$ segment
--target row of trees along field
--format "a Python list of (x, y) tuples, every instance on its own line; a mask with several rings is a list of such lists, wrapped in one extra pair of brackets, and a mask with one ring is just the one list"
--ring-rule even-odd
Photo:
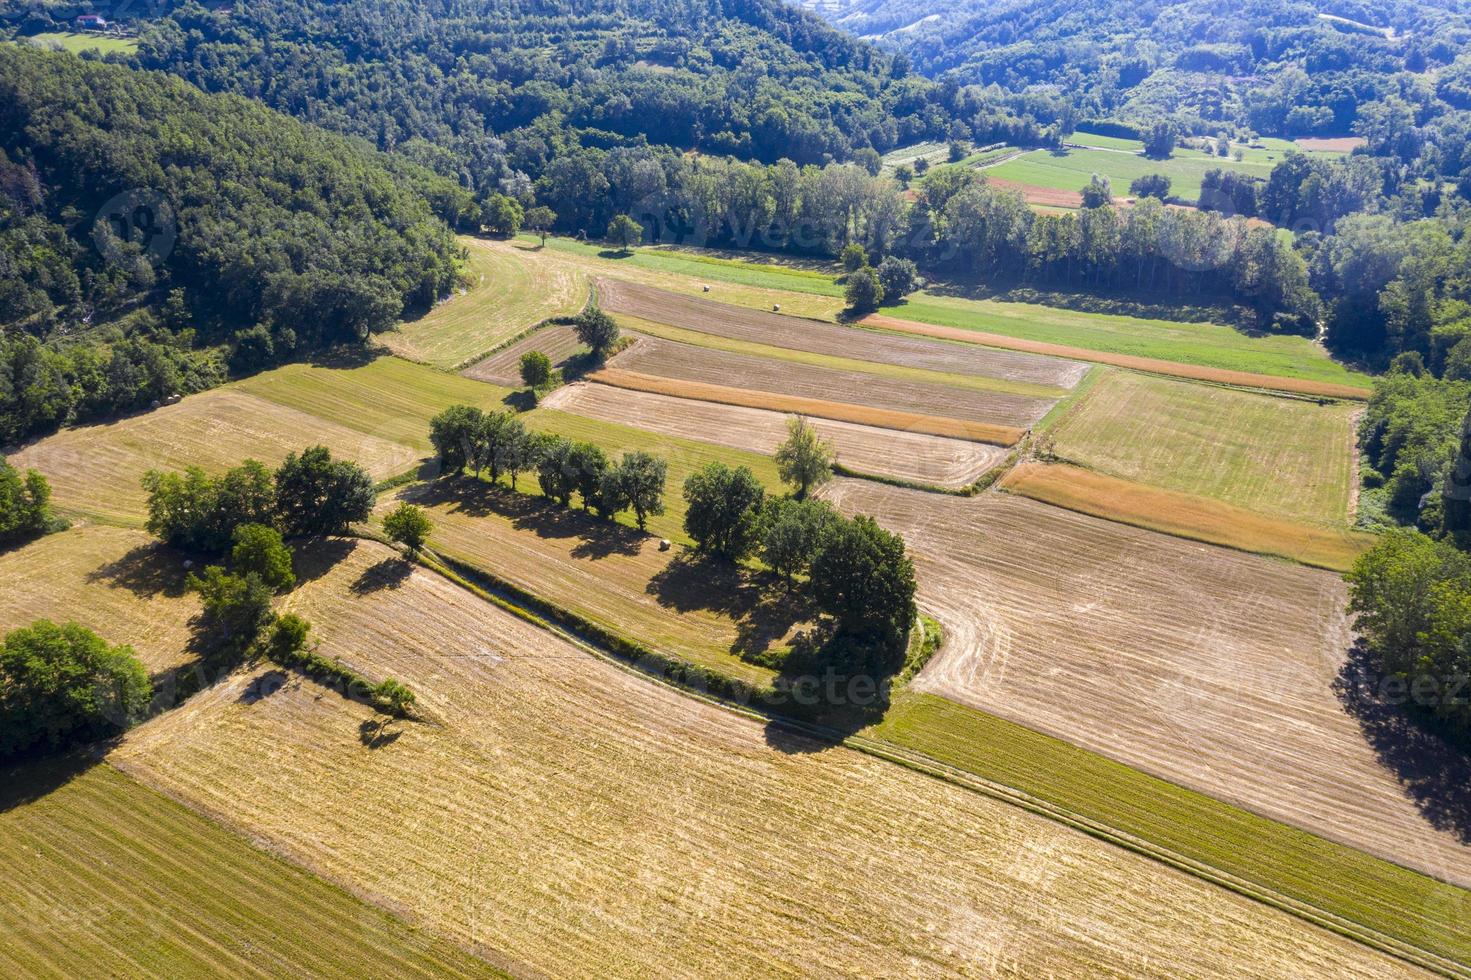
[[(733, 564), (757, 556), (790, 587), (808, 588), (818, 607), (831, 616), (836, 631), (827, 653), (848, 668), (895, 670), (902, 664), (906, 639), (914, 618), (915, 574), (902, 540), (866, 518), (846, 519), (808, 494), (832, 476), (833, 451), (803, 418), (793, 418), (788, 437), (775, 453), (779, 472), (795, 491), (791, 497), (770, 497), (749, 468), (713, 463), (688, 477), (682, 489), (686, 505), (684, 527), (700, 552)], [(483, 412), (471, 406), (451, 406), (431, 420), (430, 436), (444, 477), (485, 473), (493, 484), (505, 475), (515, 491), (521, 472), (535, 473), (544, 496), (567, 508), (577, 495), (582, 507), (608, 522), (629, 509), (642, 530), (649, 516), (663, 514), (667, 463), (643, 451), (627, 452), (615, 463), (598, 446), (554, 435), (529, 433), (512, 412)]]
[[(469, 193), (419, 167), (283, 117), (248, 100), (208, 95), (174, 79), (11, 45), (0, 46), (0, 325), (0, 445), (70, 422), (124, 411), (219, 383), (232, 368), (251, 370), (337, 342), (356, 341), (445, 293), (455, 279), (457, 248), (446, 221), (474, 203)], [(116, 228), (112, 218), (125, 215), (136, 226)]]

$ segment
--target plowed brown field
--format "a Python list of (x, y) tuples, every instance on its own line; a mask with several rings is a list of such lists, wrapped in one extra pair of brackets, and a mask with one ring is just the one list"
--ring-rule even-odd
[(598, 282), (600, 304), (610, 311), (723, 337), (815, 353), (935, 371), (995, 378), (1066, 388), (1075, 386), (1086, 371), (1086, 366), (1070, 361), (937, 341), (888, 335), (791, 316), (732, 306), (634, 283), (605, 279)]
[(1423, 813), (1411, 795), (1431, 796), (1437, 789), (1435, 764), (1427, 753), (1418, 761), (1427, 768), (1402, 785), (1334, 694), (1350, 637), (1344, 613), (1344, 585), (1335, 575), (1160, 535), (1002, 494), (963, 499), (892, 488), (864, 481), (838, 480), (823, 492), (847, 512), (867, 513), (906, 537), (916, 558), (922, 605), (945, 625), (945, 646), (916, 681), (918, 687), (1005, 717), (1194, 789), (1458, 884), (1471, 884), (1471, 850), (1450, 828), (1452, 813)]
[(691, 700), (601, 662), (419, 570), (400, 576), (387, 549), (363, 545), (293, 595), (289, 604), (315, 622), (324, 655), (341, 657), (371, 677), (394, 675), (413, 685), (440, 723), (379, 726), (366, 709), (302, 682), (249, 687), (253, 674), (215, 688), (131, 734), (113, 763), (440, 935), (499, 953), (516, 974), (772, 976), (825, 973), (1195, 976), (1248, 975), (1355, 977), (1409, 975), (1404, 966), (1288, 916), (984, 797), (848, 750), (822, 748)]
[(512, 387), (521, 387), (520, 359), (526, 352), (537, 351), (546, 354), (556, 368), (561, 368), (570, 357), (585, 349), (577, 338), (572, 327), (556, 325), (543, 328), (463, 370), (465, 376), (479, 380)]
[(1370, 389), (1305, 379), (1284, 377), (1223, 369), (1017, 338), (999, 334), (901, 319), (882, 314), (871, 314), (862, 321), (877, 328), (910, 334), (973, 343), (986, 346), (1100, 363), (1152, 373), (1250, 388), (1364, 401), (1371, 394)]
[[(786, 439), (789, 414), (666, 396), (599, 384), (576, 384), (560, 389), (544, 400), (544, 405), (588, 417), (617, 422), (660, 433), (721, 444), (770, 455)], [(973, 442), (815, 418), (811, 424), (834, 446), (838, 463), (858, 472), (953, 488), (969, 485), (1005, 457), (1005, 449)]]
[(643, 337), (611, 361), (609, 366), (643, 374), (836, 402), (860, 404), (876, 408), (1006, 426), (1024, 428), (1041, 419), (1056, 401), (1050, 399), (965, 389), (791, 363), (777, 359), (720, 351), (649, 337)]

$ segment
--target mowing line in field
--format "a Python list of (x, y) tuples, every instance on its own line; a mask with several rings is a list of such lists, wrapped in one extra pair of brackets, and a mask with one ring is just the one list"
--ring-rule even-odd
[(1366, 400), (1372, 392), (1367, 389), (1346, 385), (1214, 368), (1029, 340), (998, 334), (900, 319), (882, 314), (871, 314), (859, 322), (876, 329), (926, 336), (1111, 365), (1150, 373), (1249, 388), (1343, 399)]
[(987, 443), (1007, 447), (1014, 445), (1025, 435), (1025, 430), (1014, 427), (786, 395), (700, 382), (665, 378), (606, 366), (589, 375), (589, 380), (634, 390), (791, 414), (796, 414), (877, 427)]

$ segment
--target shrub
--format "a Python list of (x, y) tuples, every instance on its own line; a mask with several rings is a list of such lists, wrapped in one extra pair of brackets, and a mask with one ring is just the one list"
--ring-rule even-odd
[(849, 243), (841, 250), (840, 257), (841, 264), (846, 272), (852, 273), (868, 265), (868, 254), (862, 245), (858, 243)]
[(876, 271), (882, 290), (882, 294), (892, 302), (920, 288), (923, 282), (918, 273), (918, 268), (912, 260), (890, 255), (885, 257), (879, 264)]
[(402, 717), (408, 714), (416, 702), (416, 696), (410, 688), (393, 679), (385, 679), (372, 689), (372, 697), (376, 704), (386, 707), (389, 713)]
[(884, 298), (885, 294), (877, 275), (873, 269), (866, 266), (850, 274), (845, 290), (845, 299), (850, 310), (857, 313), (867, 313), (876, 310)]
[(1171, 179), (1163, 175), (1156, 174), (1142, 176), (1134, 179), (1130, 185), (1130, 194), (1137, 198), (1152, 197), (1163, 201), (1169, 197), (1171, 186)]
[(432, 529), (432, 523), (422, 508), (407, 502), (402, 502), (386, 516), (383, 523), (384, 531), (390, 539), (405, 546), (411, 554), (415, 554), (421, 549)]
[(153, 696), (149, 676), (129, 646), (111, 646), (87, 629), (73, 623), (62, 626), (43, 620), (8, 633), (0, 643), (0, 758), (36, 749), (56, 749), (113, 735), (129, 727), (143, 716)]

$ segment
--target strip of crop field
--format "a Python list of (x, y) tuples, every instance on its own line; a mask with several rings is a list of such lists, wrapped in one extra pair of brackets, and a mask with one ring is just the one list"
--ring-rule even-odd
[(590, 289), (586, 276), (567, 265), (543, 268), (535, 267), (520, 250), (500, 247), (484, 239), (460, 237), (460, 243), (470, 255), (466, 270), (469, 281), (463, 292), (443, 301), (419, 318), (401, 323), (395, 330), (379, 335), (378, 340), (399, 356), (445, 368), (458, 367), (497, 347), (510, 337), (548, 318), (576, 313), (585, 303)]
[(1245, 551), (1291, 559), (1309, 565), (1337, 571), (1346, 571), (1357, 557), (1373, 545), (1374, 535), (1342, 528), (1315, 526), (1268, 516), (1217, 500), (1141, 484), (1072, 465), (1026, 462), (1009, 471), (998, 484), (1005, 490), (1062, 508), (1171, 535)]
[[(181, 403), (115, 422), (66, 430), (32, 444), (11, 455), (13, 465), (40, 470), (52, 484), (54, 505), (66, 513), (102, 521), (140, 526), (146, 517), (145, 497), (139, 481), (149, 469), (177, 470), (193, 464), (217, 472), (251, 457), (273, 466), (290, 453), (314, 444), (326, 444), (335, 454), (356, 460), (376, 478), (387, 478), (411, 466), (419, 454), (414, 445), (400, 441), (404, 432), (366, 428), (330, 420), (315, 414), (311, 397), (301, 398), (302, 409), (274, 403), (235, 384), (185, 398)], [(261, 388), (268, 383), (264, 375), (252, 380)]]
[(952, 326), (901, 319), (885, 314), (872, 314), (861, 321), (873, 328), (974, 343), (1008, 349), (1106, 364), (1147, 372), (1201, 381), (1330, 398), (1367, 399), (1370, 393), (1368, 387), (1226, 369), (1065, 345)]
[(944, 625), (947, 643), (914, 685), (1066, 740), (1166, 779), (1459, 885), (1471, 884), (1471, 851), (1458, 835), (1454, 818), (1436, 803), (1439, 779), (1465, 759), (1429, 737), (1415, 750), (1420, 771), (1400, 770), (1385, 749), (1386, 724), (1353, 699), (1339, 700), (1353, 674), (1343, 581), (1335, 574), (1174, 538), (1000, 493), (964, 498), (900, 490), (865, 481), (837, 480), (822, 493), (848, 513), (865, 513), (906, 538), (917, 566), (921, 606)]
[(202, 693), (188, 712), (163, 716), (133, 733), (113, 757), (129, 771), (213, 812), (313, 869), (400, 909), (437, 934), (501, 952), (516, 972), (563, 973), (575, 965), (608, 976), (645, 975), (651, 970), (748, 976), (798, 973), (819, 960), (832, 972), (903, 972), (922, 962), (943, 973), (987, 964), (1025, 974), (1123, 973), (1173, 977), (1184, 973), (1408, 975), (1403, 965), (1305, 923), (1013, 807), (888, 763), (733, 715), (586, 656), (580, 649), (416, 569), (375, 590), (356, 587), (378, 565), (400, 561), (381, 547), (362, 545), (292, 595), (290, 606), (314, 622), (324, 655), (342, 657), (371, 676), (403, 677), (442, 724), (381, 727), (360, 706), (289, 685), (264, 698), (240, 699), (254, 672)]
[(1341, 529), (1347, 526), (1353, 471), (1356, 406), (1343, 402), (1318, 403), (1101, 367), (1102, 376), (1057, 424), (1049, 429), (1045, 447), (1049, 456), (1131, 482), (1214, 499), (1273, 518)]
[[(146, 668), (155, 673), (187, 662), (192, 621), (199, 611), (198, 599), (184, 591), (185, 571), (180, 557), (169, 553), (142, 531), (89, 524), (53, 534), (0, 554), (0, 634), (44, 618), (57, 619), (63, 616), (95, 631), (110, 643), (131, 645)], [(58, 603), (59, 584), (69, 600), (63, 605)]]
[(856, 405), (644, 374), (609, 366), (589, 375), (590, 380), (628, 389), (785, 413), (796, 414), (917, 433), (1011, 446), (1020, 440), (1025, 430), (1014, 427)]
[(0, 861), (0, 974), (7, 976), (341, 976), (488, 977), (502, 974), (439, 937), (427, 935), (264, 851), (105, 764), (82, 771), (50, 762), (6, 773), (0, 783)]
[(918, 377), (933, 376), (930, 371), (988, 380), (993, 390), (1055, 399), (1078, 382), (1086, 369), (1074, 362), (938, 341), (865, 331), (771, 312), (746, 309), (637, 284), (599, 280), (599, 302), (607, 310), (701, 334), (759, 345), (762, 352), (779, 348), (842, 359), (841, 368), (864, 370), (864, 361), (924, 371)]
[(462, 373), (467, 377), (509, 387), (521, 387), (520, 360), (523, 355), (534, 351), (546, 354), (555, 368), (562, 369), (568, 359), (585, 350), (572, 326), (552, 325), (537, 330), (532, 333), (466, 368)]
[[(625, 423), (645, 430), (725, 445), (770, 456), (786, 438), (791, 415), (768, 411), (673, 397), (598, 384), (575, 384), (559, 390), (544, 400), (543, 405), (592, 418)], [(814, 418), (811, 424), (834, 447), (837, 463), (853, 471), (949, 488), (968, 486), (1006, 456), (1002, 449), (978, 443)]]
[(633, 344), (609, 362), (611, 367), (674, 379), (738, 387), (786, 395), (1022, 428), (1029, 426), (1049, 412), (1057, 396), (1044, 398), (964, 388), (873, 373), (797, 364), (782, 358), (728, 352), (640, 335)]

